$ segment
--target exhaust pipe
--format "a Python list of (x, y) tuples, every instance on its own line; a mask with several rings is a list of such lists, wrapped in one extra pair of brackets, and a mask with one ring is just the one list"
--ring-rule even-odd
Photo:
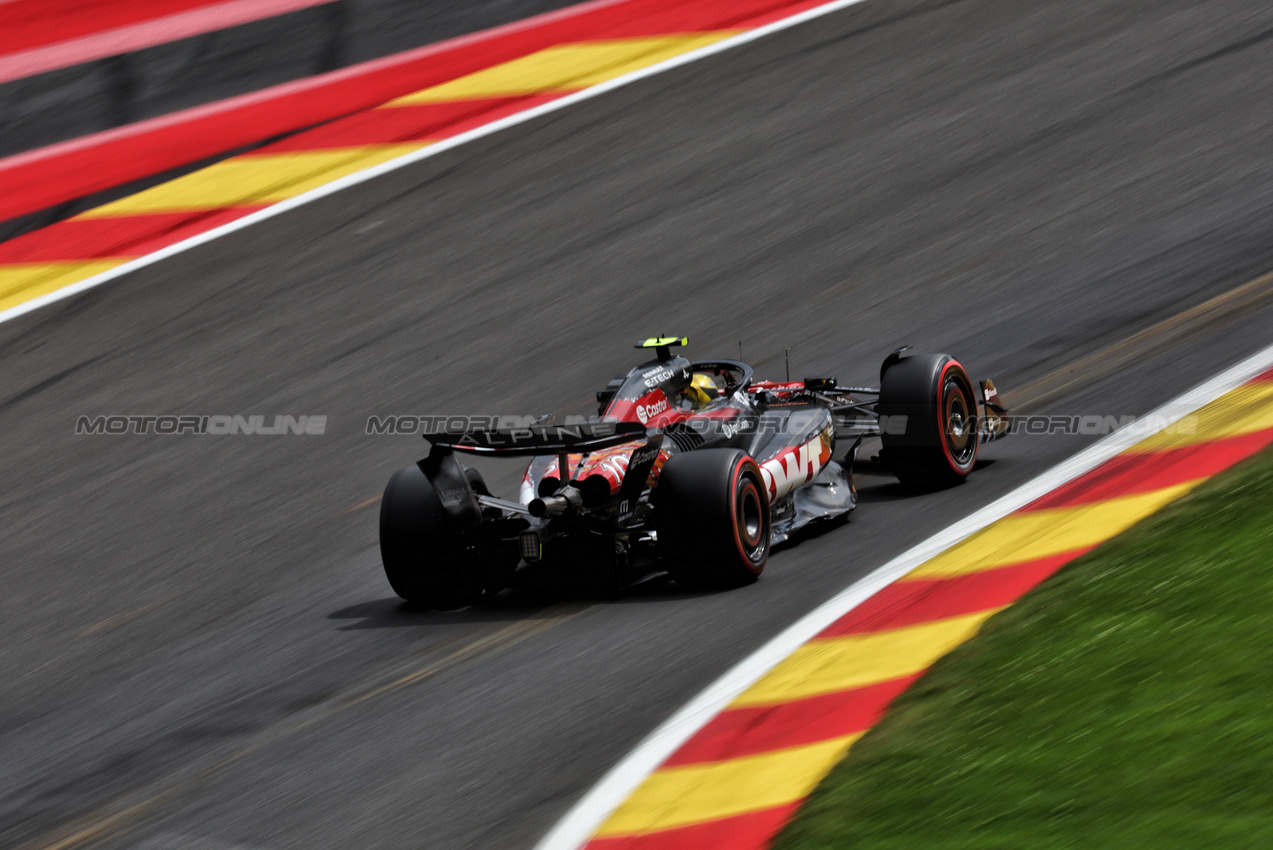
[(541, 518), (548, 516), (561, 516), (572, 510), (580, 508), (583, 503), (582, 493), (576, 488), (568, 485), (560, 490), (557, 494), (532, 500), (527, 507), (532, 517)]

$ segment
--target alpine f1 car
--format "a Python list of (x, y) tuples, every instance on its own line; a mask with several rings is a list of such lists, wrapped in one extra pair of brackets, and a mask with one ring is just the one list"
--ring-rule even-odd
[[(663, 570), (683, 586), (700, 589), (734, 587), (757, 580), (773, 546), (808, 523), (845, 516), (857, 506), (851, 468), (863, 436), (879, 435), (882, 459), (903, 483), (929, 489), (958, 483), (972, 471), (981, 443), (1004, 433), (1006, 412), (991, 381), (975, 387), (963, 366), (949, 355), (896, 350), (883, 361), (879, 388), (841, 387), (833, 376), (761, 382), (749, 365), (733, 360), (691, 361), (672, 352), (688, 340), (662, 336), (637, 343), (656, 355), (598, 391), (599, 416), (582, 423), (424, 433), (432, 447), (426, 458), (395, 473), (386, 487), (380, 513), (380, 546), (385, 571), (395, 593), (408, 600), (444, 609), (469, 604), (509, 586), (550, 586), (583, 589), (619, 588)], [(459, 455), (530, 457), (516, 501), (492, 496), (478, 471), (460, 464)]]

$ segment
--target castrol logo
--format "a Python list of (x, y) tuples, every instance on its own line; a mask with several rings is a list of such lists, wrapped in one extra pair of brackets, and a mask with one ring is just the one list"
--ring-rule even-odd
[(637, 404), (636, 413), (640, 422), (644, 424), (651, 418), (667, 410), (669, 406), (667, 399), (664, 397), (648, 405)]

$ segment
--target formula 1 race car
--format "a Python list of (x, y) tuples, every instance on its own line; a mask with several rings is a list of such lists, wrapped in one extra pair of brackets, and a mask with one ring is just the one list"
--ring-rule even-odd
[[(639, 342), (636, 347), (655, 350), (655, 358), (612, 380), (597, 396), (600, 417), (579, 422), (424, 433), (432, 447), (426, 459), (397, 471), (385, 489), (380, 516), (380, 548), (388, 580), (399, 597), (433, 607), (458, 608), (509, 586), (615, 589), (662, 570), (688, 589), (729, 588), (755, 581), (766, 565), (771, 546), (811, 522), (845, 516), (857, 503), (851, 468), (863, 436), (881, 437), (881, 458), (902, 482), (925, 490), (958, 483), (972, 471), (980, 444), (1005, 432), (1007, 422), (995, 387), (985, 380), (977, 391), (962, 365), (950, 356), (897, 350), (883, 361), (879, 388), (841, 387), (834, 377), (811, 377), (796, 381), (757, 381), (750, 366), (733, 360), (691, 361), (672, 352), (688, 340), (661, 336)], [(461, 465), (456, 454), (531, 457), (516, 501), (493, 497), (477, 470)]]

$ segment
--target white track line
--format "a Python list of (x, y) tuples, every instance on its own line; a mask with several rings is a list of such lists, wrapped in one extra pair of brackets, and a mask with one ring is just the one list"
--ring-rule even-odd
[(641, 80), (743, 45), (808, 21), (860, 3), (866, 0), (836, 0), (831, 2), (615, 78), (556, 100), (531, 108), (378, 165), (359, 171), (246, 216), (126, 263), (107, 271), (0, 312), (0, 324), (47, 305), (89, 290), (125, 275), (348, 188), (500, 131), (599, 96)]
[(536, 846), (535, 850), (574, 850), (587, 841), (608, 816), (666, 759), (749, 686), (832, 623), (922, 563), (1009, 514), (1096, 467), (1148, 436), (1207, 404), (1273, 366), (1272, 345), (1141, 418), (1150, 427), (1130, 427), (1113, 434), (891, 560), (800, 619), (720, 677), (651, 734), (609, 771)]

